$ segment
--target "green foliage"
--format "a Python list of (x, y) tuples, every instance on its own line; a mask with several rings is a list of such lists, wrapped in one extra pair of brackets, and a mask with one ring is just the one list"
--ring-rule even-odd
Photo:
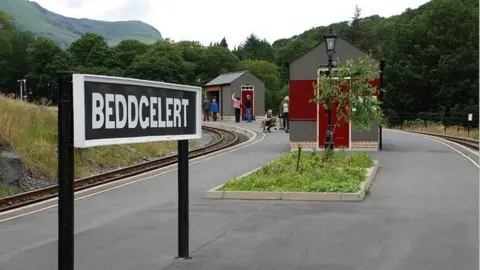
[(228, 44), (225, 38), (225, 36), (221, 41), (219, 45), (225, 48), (228, 48)]
[(297, 159), (297, 153), (290, 153), (282, 156), (270, 163), (264, 166), (259, 170), (243, 178), (235, 178), (222, 187), (222, 190), (233, 191), (282, 191), (305, 192), (354, 192), (358, 191), (359, 186), (365, 179), (366, 168), (372, 167), (373, 163), (372, 159), (365, 153), (359, 152), (354, 152), (348, 155), (343, 151), (338, 151), (333, 153), (331, 158), (326, 163), (316, 152), (308, 153), (302, 152), (299, 172), (296, 171)]
[(331, 111), (335, 110), (337, 122), (344, 120), (347, 122), (351, 122), (356, 129), (363, 130), (369, 129), (373, 122), (382, 122), (382, 112), (379, 101), (373, 96), (378, 89), (367, 81), (375, 77), (375, 71), (379, 69), (373, 65), (373, 61), (368, 57), (363, 58), (359, 57), (356, 63), (351, 59), (346, 61), (346, 63), (330, 70), (329, 74), (320, 76), (318, 80), (319, 83), (314, 85), (314, 98), (312, 101), (323, 106), (327, 111)]
[(14, 29), (13, 25), (13, 21), (10, 15), (6, 14), (7, 13), (0, 12), (0, 48), (2, 48), (2, 50), (0, 50), (0, 57), (2, 57), (9, 56), (12, 52), (12, 45), (10, 42), (11, 36)]
[[(323, 36), (327, 31), (327, 26), (315, 27), (293, 37), (279, 39), (272, 44), (252, 34), (239, 46), (230, 52), (226, 38), (205, 47), (196, 41), (186, 41), (174, 42), (170, 40), (148, 45), (160, 36), (155, 29), (137, 22), (113, 23), (85, 20), (70, 19), (44, 10), (35, 3), (17, 0), (1, 0), (0, 7), (15, 17), (15, 24), (10, 16), (0, 11), (0, 90), (18, 93), (17, 80), (28, 77), (28, 84), (39, 97), (51, 98), (55, 105), (55, 78), (53, 70), (64, 68), (79, 72), (131, 77), (183, 83), (194, 85), (203, 85), (221, 73), (248, 69), (266, 82), (265, 107), (277, 110), (281, 97), (288, 96), (289, 64), (317, 44), (323, 41)], [(386, 59), (381, 106), (385, 121), (392, 125), (410, 119), (412, 115), (425, 116), (432, 114), (445, 125), (461, 125), (465, 127), (468, 123), (447, 122), (459, 115), (474, 114), (473, 126), (477, 126), (479, 109), (478, 60), (478, 1), (433, 0), (414, 10), (408, 9), (400, 15), (384, 18), (377, 15), (362, 18), (360, 6), (352, 10), (352, 19), (332, 24), (333, 28), (342, 38), (368, 52), (376, 59)], [(350, 99), (353, 105), (360, 106), (351, 117), (355, 129), (362, 129), (367, 120), (376, 118), (370, 111), (362, 111), (371, 101), (366, 99), (361, 107), (355, 99)], [(39, 37), (44, 36), (69, 50), (59, 53), (57, 47), (35, 42), (33, 34), (21, 29), (29, 30)], [(114, 47), (108, 47), (120, 40), (124, 40)]]
[(0, 184), (0, 198), (2, 198), (15, 195), (23, 192), (23, 190), (19, 188), (15, 187), (7, 187), (3, 185)]
[(105, 38), (110, 45), (114, 45), (123, 40), (128, 39), (133, 39), (148, 43), (152, 43), (158, 40), (163, 40), (159, 31), (150, 25), (138, 21), (110, 22), (86, 19), (80, 19), (70, 18), (48, 11), (35, 2), (22, 0), (0, 0), (0, 9), (14, 17), (16, 26), (23, 30), (33, 32), (38, 36), (50, 39), (62, 47), (68, 47), (70, 43), (89, 32), (97, 33)]
[(131, 65), (137, 56), (140, 56), (146, 53), (150, 46), (137, 40), (123, 40), (113, 48), (113, 49), (117, 56), (120, 62), (120, 68), (125, 69)]
[(236, 71), (240, 70), (241, 67), (239, 58), (226, 48), (219, 46), (209, 46), (204, 49), (204, 53), (202, 59), (199, 60), (198, 64), (199, 66), (197, 74), (205, 80), (201, 80), (206, 83), (222, 73)]
[(181, 48), (170, 42), (162, 41), (154, 44), (151, 47), (146, 53), (136, 58), (132, 64), (124, 71), (124, 76), (148, 80), (164, 81), (174, 83), (180, 83), (185, 84), (195, 79), (194, 67), (187, 62), (182, 57), (182, 52)]
[(40, 97), (45, 97), (51, 100), (56, 101), (58, 93), (57, 82), (57, 72), (61, 70), (68, 70), (71, 65), (71, 58), (69, 54), (52, 41), (42, 38), (38, 38), (34, 42), (28, 50), (28, 56), (26, 60), (30, 68), (30, 72), (27, 75), (28, 84), (35, 88), (36, 95)]
[(271, 45), (265, 39), (261, 40), (253, 34), (251, 34), (244, 43), (239, 46), (234, 52), (241, 60), (263, 60), (273, 62), (275, 53)]
[(115, 51), (110, 48), (104, 38), (100, 35), (91, 33), (88, 33), (83, 36), (74, 42), (69, 46), (68, 51), (72, 57), (73, 63), (75, 66), (92, 67), (102, 67), (110, 69), (120, 66), (120, 61)]

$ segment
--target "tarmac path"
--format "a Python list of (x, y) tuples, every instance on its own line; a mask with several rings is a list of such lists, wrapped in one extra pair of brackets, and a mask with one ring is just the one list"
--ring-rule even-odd
[[(190, 166), (190, 240), (191, 260), (178, 261), (173, 258), (177, 255), (177, 171), (168, 172), (153, 178), (76, 201), (75, 206), (75, 265), (77, 270), (126, 269), (193, 269), (197, 270), (234, 269), (409, 270), (463, 270), (478, 269), (478, 251), (479, 177), (478, 166), (454, 150), (439, 142), (418, 135), (385, 130), (384, 135), (384, 151), (371, 155), (381, 163), (370, 195), (362, 203), (301, 203), (278, 201), (215, 201), (201, 198), (205, 191), (273, 159), (281, 152), (286, 152), (288, 138), (281, 130), (266, 134), (265, 138), (252, 146)], [(0, 222), (0, 269), (16, 270), (41, 269), (57, 269), (57, 207), (11, 219)], [(477, 163), (479, 157), (459, 147), (450, 145)]]

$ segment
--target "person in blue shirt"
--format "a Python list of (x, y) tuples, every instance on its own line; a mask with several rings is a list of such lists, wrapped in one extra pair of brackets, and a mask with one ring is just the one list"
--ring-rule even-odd
[(211, 105), (210, 111), (212, 112), (212, 117), (214, 121), (216, 121), (218, 117), (219, 107), (218, 109), (218, 104), (217, 104), (215, 99), (213, 99)]

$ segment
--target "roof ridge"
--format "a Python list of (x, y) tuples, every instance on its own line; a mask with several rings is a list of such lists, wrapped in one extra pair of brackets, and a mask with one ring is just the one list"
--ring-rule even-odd
[(207, 83), (206, 82), (205, 86), (220, 85), (229, 84), (231, 83), (248, 72), (250, 71), (246, 70), (243, 70), (241, 71), (236, 71), (219, 74), (219, 75)]
[(228, 74), (239, 73), (249, 72), (247, 71), (249, 70), (242, 70), (240, 71), (235, 71), (223, 73), (220, 74), (216, 77)]

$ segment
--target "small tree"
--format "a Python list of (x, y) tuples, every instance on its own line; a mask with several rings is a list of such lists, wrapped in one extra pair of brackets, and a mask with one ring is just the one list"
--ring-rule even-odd
[[(318, 80), (318, 84), (314, 83), (314, 98), (310, 101), (321, 105), (327, 110), (329, 119), (328, 123), (334, 125), (328, 143), (332, 145), (336, 127), (341, 119), (352, 123), (352, 128), (360, 131), (370, 129), (372, 122), (381, 122), (383, 119), (383, 114), (380, 105), (380, 101), (373, 97), (378, 89), (369, 82), (378, 75), (372, 67), (372, 62), (367, 55), (365, 58), (359, 57), (356, 63), (351, 60), (346, 61), (345, 65), (338, 65), (325, 74), (320, 74)], [(335, 108), (336, 115), (335, 123), (332, 123), (332, 113)], [(327, 148), (326, 154), (330, 153), (331, 148)]]

